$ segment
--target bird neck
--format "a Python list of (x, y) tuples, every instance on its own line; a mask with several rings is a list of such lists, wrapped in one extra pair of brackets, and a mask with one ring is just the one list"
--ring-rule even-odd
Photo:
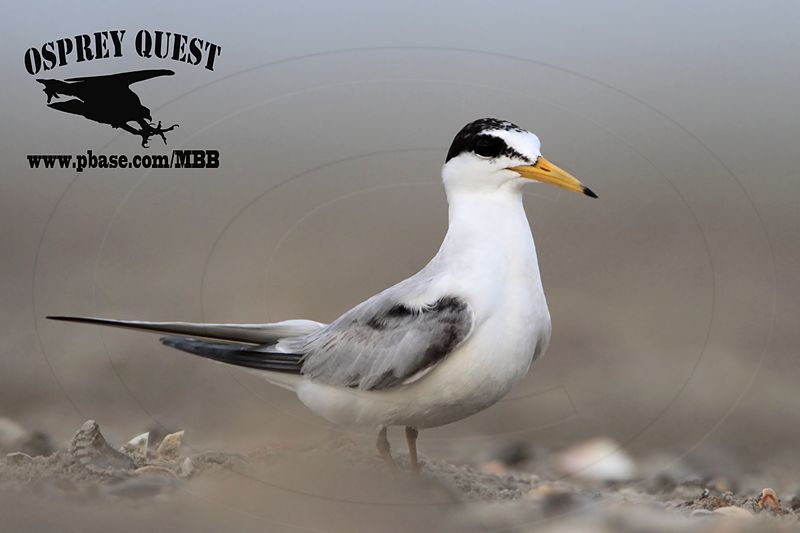
[(538, 262), (530, 226), (523, 206), (521, 188), (514, 186), (508, 186), (489, 191), (478, 191), (447, 187), (449, 209), (449, 225), (447, 233), (437, 256), (447, 257), (449, 261), (471, 266), (466, 268), (499, 269), (494, 274), (510, 274), (515, 273), (539, 276)]
[(521, 188), (508, 186), (490, 190), (475, 190), (467, 188), (447, 187), (446, 191), (449, 211), (449, 223), (448, 234), (466, 232), (473, 238), (485, 235), (491, 237), (492, 233), (496, 237), (501, 236), (504, 230), (524, 228), (524, 233), (531, 234), (522, 200)]

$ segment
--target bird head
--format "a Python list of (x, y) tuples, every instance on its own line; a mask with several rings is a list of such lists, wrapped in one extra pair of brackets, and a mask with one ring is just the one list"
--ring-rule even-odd
[(533, 180), (546, 183), (595, 198), (596, 194), (571, 175), (544, 158), (540, 153), (541, 143), (536, 135), (507, 121), (489, 118), (474, 121), (464, 126), (454, 139), (442, 170), (442, 176), (446, 186), (462, 189), (483, 190), (487, 191), (507, 186), (518, 187)]

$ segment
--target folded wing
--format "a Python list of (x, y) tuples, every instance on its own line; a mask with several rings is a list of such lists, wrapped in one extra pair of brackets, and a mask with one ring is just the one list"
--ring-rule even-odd
[(445, 296), (419, 308), (394, 299), (390, 292), (378, 295), (347, 312), (332, 324), (300, 338), (288, 338), (278, 343), (277, 348), (283, 352), (303, 354), (302, 373), (313, 380), (332, 385), (371, 390), (385, 389), (397, 386), (419, 373), (439, 363), (465, 340), (471, 332), (474, 319), (473, 313), (465, 301), (455, 296)]

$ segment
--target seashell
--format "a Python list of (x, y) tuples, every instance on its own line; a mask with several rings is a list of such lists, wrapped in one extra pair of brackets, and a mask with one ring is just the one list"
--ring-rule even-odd
[(146, 432), (132, 438), (124, 445), (119, 449), (124, 453), (138, 457), (146, 457), (149, 443), (149, 432)]
[(177, 474), (171, 469), (163, 466), (155, 465), (147, 465), (136, 469), (133, 473), (138, 476), (165, 476), (171, 478), (177, 478)]
[(772, 510), (777, 513), (781, 513), (781, 508), (780, 501), (777, 496), (776, 492), (770, 488), (764, 488), (759, 498), (758, 502), (758, 506), (760, 509), (764, 509), (768, 507)]
[(113, 474), (122, 471), (130, 471), (134, 465), (132, 459), (110, 446), (101, 433), (98, 424), (93, 420), (88, 420), (81, 427), (70, 442), (68, 449), (69, 453), (86, 469), (99, 474)]
[(179, 432), (172, 433), (165, 436), (157, 448), (157, 454), (160, 458), (170, 460), (178, 459), (184, 431), (177, 431)]

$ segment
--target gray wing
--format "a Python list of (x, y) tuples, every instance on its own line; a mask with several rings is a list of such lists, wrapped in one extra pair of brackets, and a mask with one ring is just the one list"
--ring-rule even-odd
[(441, 361), (467, 338), (473, 328), (474, 316), (466, 301), (456, 296), (444, 296), (420, 308), (403, 303), (401, 299), (394, 297), (398, 292), (390, 289), (366, 301), (343, 315), (330, 325), (303, 337), (282, 340), (278, 345), (282, 351), (303, 354), (302, 373), (313, 380), (332, 385), (352, 387), (367, 390), (387, 389), (401, 384), (407, 379)]

